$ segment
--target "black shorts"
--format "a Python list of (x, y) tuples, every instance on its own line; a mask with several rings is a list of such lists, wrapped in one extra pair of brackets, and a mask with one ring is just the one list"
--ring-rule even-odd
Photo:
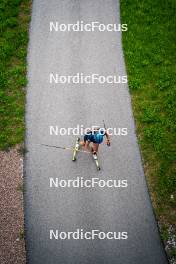
[(88, 141), (94, 143), (96, 143), (97, 145), (97, 143), (94, 138), (94, 135), (90, 134), (86, 134), (85, 136), (84, 134), (84, 142)]

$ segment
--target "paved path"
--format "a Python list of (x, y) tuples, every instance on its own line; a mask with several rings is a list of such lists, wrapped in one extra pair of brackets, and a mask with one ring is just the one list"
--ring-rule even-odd
[[(26, 114), (27, 128), (26, 146), (28, 150), (25, 165), (25, 216), (28, 263), (33, 264), (115, 264), (163, 264), (167, 263), (159, 236), (150, 201), (143, 172), (139, 151), (136, 139), (129, 92), (126, 84), (96, 84), (92, 85), (74, 84), (65, 85), (61, 84), (49, 84), (49, 72), (57, 73), (61, 75), (71, 75), (81, 72), (85, 74), (97, 73), (103, 75), (126, 75), (121, 44), (121, 34), (112, 32), (72, 32), (68, 33), (49, 32), (49, 22), (57, 20), (61, 23), (74, 23), (79, 20), (87, 22), (98, 21), (105, 24), (112, 23), (119, 23), (119, 4), (117, 0), (34, 0), (30, 36), (28, 66), (29, 81), (27, 99), (27, 110)], [(39, 143), (62, 146), (71, 146), (74, 141), (74, 136), (49, 136), (49, 126), (70, 127), (75, 127), (82, 124), (86, 127), (95, 124), (102, 124), (102, 119), (106, 120), (108, 126), (113, 127), (128, 128), (128, 136), (112, 136), (112, 145), (110, 149), (103, 145), (100, 150), (100, 161), (103, 169), (98, 173), (90, 155), (80, 154), (76, 163), (71, 162), (71, 152), (57, 149), (40, 146)], [(110, 179), (128, 180), (128, 188), (76, 188), (49, 188), (49, 177), (63, 179), (74, 179), (79, 176), (87, 179), (98, 177), (105, 180)], [(128, 239), (124, 240), (57, 240), (49, 238), (50, 229), (62, 231), (74, 231), (81, 228), (87, 231), (98, 229), (105, 232), (128, 232)]]

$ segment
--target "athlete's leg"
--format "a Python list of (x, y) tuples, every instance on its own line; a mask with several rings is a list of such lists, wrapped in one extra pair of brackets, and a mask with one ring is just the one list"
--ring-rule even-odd
[(89, 145), (90, 143), (88, 135), (84, 135), (84, 140), (80, 142), (80, 145), (85, 147), (83, 148), (86, 150), (88, 150)]
[(93, 143), (93, 151), (97, 153), (98, 152), (99, 144), (97, 143)]
[(87, 140), (85, 143), (84, 148), (86, 152), (89, 148), (90, 141)]
[(80, 141), (80, 145), (83, 146), (85, 146), (87, 139), (88, 141), (88, 136), (86, 135), (84, 135), (84, 139)]
[(83, 146), (85, 146), (85, 142), (84, 141), (80, 141), (80, 145)]

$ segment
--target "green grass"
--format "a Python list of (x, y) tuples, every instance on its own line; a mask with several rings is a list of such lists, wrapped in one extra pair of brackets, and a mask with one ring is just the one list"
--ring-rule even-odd
[(17, 191), (21, 192), (25, 191), (24, 190), (23, 186), (24, 188), (23, 184), (20, 183), (20, 185), (19, 183), (16, 189)]
[(25, 230), (21, 229), (19, 234), (19, 238), (20, 240), (24, 240), (24, 231)]
[(121, 23), (128, 23), (128, 31), (123, 34), (123, 45), (129, 83), (129, 88), (131, 93), (132, 99), (133, 110), (136, 123), (137, 133), (144, 161), (144, 168), (157, 218), (161, 226), (161, 230), (170, 225), (176, 225), (176, 65), (176, 0), (170, 0), (165, 1), (157, 0), (147, 0), (143, 1), (137, 0), (121, 0)]
[(24, 138), (24, 119), (25, 89), (27, 83), (26, 76), (26, 61), (28, 37), (28, 32), (30, 17), (30, 12), (31, 0), (1, 0), (0, 3), (0, 149), (7, 149), (12, 146), (22, 142)]

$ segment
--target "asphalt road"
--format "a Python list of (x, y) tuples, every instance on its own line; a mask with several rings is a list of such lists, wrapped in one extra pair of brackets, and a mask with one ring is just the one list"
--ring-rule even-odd
[[(29, 81), (27, 97), (26, 118), (27, 125), (26, 142), (27, 153), (25, 163), (25, 222), (27, 255), (28, 263), (33, 264), (100, 264), (142, 264), (162, 264), (167, 263), (164, 250), (160, 240), (156, 223), (150, 201), (143, 171), (139, 150), (136, 139), (134, 123), (127, 84), (54, 84), (49, 82), (49, 73), (56, 73), (63, 75), (73, 75), (77, 73), (92, 74), (126, 76), (121, 41), (121, 33), (117, 32), (49, 32), (49, 21), (59, 21), (59, 23), (74, 23), (79, 20), (86, 22), (98, 21), (105, 24), (112, 23), (120, 23), (119, 4), (117, 0), (34, 0), (33, 7), (28, 58), (28, 77)], [(65, 136), (50, 135), (49, 126), (68, 127), (75, 127), (79, 124), (88, 127), (92, 125), (101, 125), (104, 118), (108, 127), (121, 128), (128, 128), (128, 136), (112, 136), (111, 141), (111, 147), (101, 146), (99, 156), (102, 170), (97, 172), (91, 156), (80, 152), (76, 163), (71, 161), (72, 151), (43, 147), (39, 143), (62, 146), (72, 146), (75, 139), (75, 135)], [(49, 188), (49, 177), (66, 180), (81, 177), (88, 179), (98, 177), (104, 180), (112, 179), (127, 180), (128, 188)], [(77, 230), (81, 228), (85, 231), (98, 230), (105, 232), (128, 232), (128, 239), (110, 240), (106, 239), (84, 240), (64, 239), (50, 239), (50, 230), (56, 230), (65, 232)]]

